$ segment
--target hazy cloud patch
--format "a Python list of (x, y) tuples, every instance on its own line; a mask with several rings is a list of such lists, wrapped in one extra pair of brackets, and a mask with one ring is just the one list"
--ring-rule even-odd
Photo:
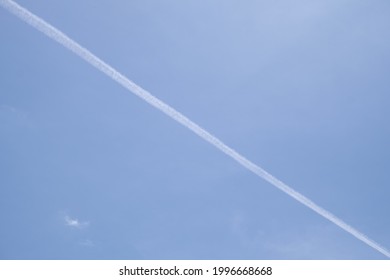
[(82, 222), (77, 219), (71, 218), (71, 217), (67, 215), (64, 217), (65, 223), (66, 225), (73, 228), (84, 228), (90, 225), (88, 221), (84, 222)]

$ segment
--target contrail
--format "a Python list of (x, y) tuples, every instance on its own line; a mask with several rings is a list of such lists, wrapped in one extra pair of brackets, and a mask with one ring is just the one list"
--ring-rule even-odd
[(293, 189), (278, 179), (225, 144), (220, 140), (176, 110), (136, 84), (120, 73), (112, 67), (57, 29), (39, 17), (13, 1), (9, 0), (0, 0), (0, 5), (13, 14), (71, 51), (124, 87), (131, 92), (184, 126), (215, 147), (235, 160), (244, 167), (265, 180), (280, 190), (325, 218), (363, 242), (387, 257), (390, 258), (390, 252), (382, 246), (369, 238), (362, 233), (328, 211), (318, 205), (308, 198)]

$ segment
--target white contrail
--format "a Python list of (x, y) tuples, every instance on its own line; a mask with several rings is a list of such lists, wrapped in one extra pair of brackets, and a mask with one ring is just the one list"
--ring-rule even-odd
[(106, 63), (63, 33), (42, 19), (16, 3), (10, 0), (0, 0), (0, 5), (24, 21), (70, 50), (133, 93), (192, 131), (203, 139), (207, 141), (239, 163), (244, 167), (270, 183), (274, 186), (330, 221), (355, 237), (389, 258), (390, 258), (390, 252), (386, 249), (334, 215), (316, 204), (312, 201), (276, 178), (257, 165), (226, 145), (220, 140), (176, 110), (160, 100), (130, 80)]

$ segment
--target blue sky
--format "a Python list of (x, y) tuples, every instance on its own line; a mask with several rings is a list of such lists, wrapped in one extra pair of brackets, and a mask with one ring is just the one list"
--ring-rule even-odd
[[(0, 221), (0, 259), (383, 259), (382, 255), (263, 181), (187, 130), (127, 91), (71, 53), (4, 10), (0, 9)], [(257, 164), (389, 249), (390, 237), (388, 170), (390, 162), (389, 93), (390, 3), (385, 1), (217, 1), (111, 1), (17, 1), (64, 32), (131, 79), (195, 121)]]

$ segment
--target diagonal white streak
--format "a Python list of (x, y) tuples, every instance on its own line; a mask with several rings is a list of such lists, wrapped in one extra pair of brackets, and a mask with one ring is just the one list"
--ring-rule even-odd
[(124, 87), (145, 101), (195, 133), (200, 137), (211, 144), (249, 170), (299, 202), (306, 206), (344, 230), (374, 249), (386, 256), (390, 259), (390, 252), (380, 245), (366, 236), (362, 233), (328, 211), (319, 206), (311, 200), (293, 189), (278, 179), (225, 144), (220, 140), (182, 114), (167, 104), (157, 98), (130, 80), (106, 63), (63, 33), (42, 19), (16, 3), (10, 0), (0, 0), (0, 5), (13, 14), (71, 51)]

